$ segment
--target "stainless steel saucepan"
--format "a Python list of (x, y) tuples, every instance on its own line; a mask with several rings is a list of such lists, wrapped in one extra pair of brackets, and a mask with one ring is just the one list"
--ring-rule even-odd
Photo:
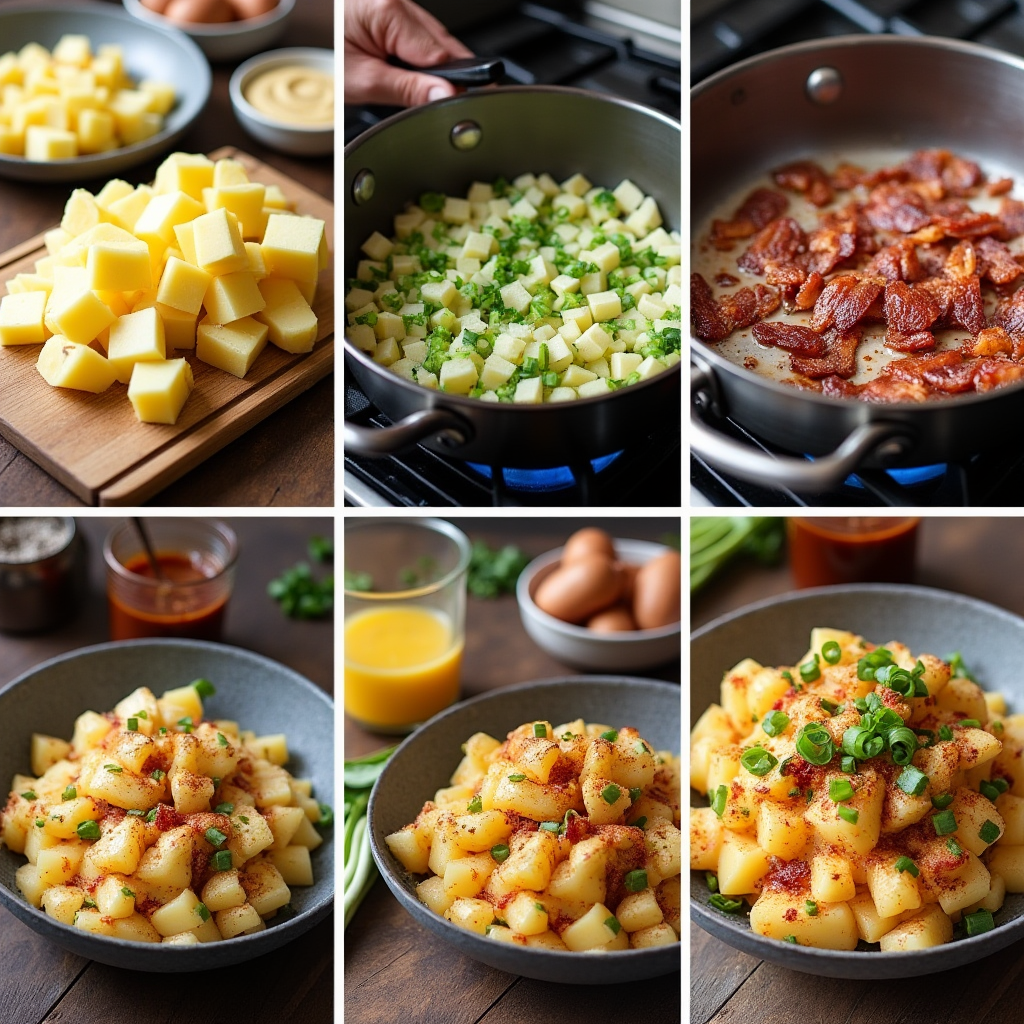
[[(799, 158), (818, 160), (827, 165), (874, 150), (944, 148), (977, 161), (984, 169), (1006, 171), (1024, 184), (1024, 60), (973, 44), (932, 38), (888, 36), (854, 36), (797, 44), (748, 59), (717, 74), (695, 87), (691, 95), (692, 225), (700, 225), (720, 203), (772, 169)], [(835, 486), (857, 467), (911, 466), (962, 459), (1014, 436), (1024, 415), (1024, 386), (919, 403), (880, 404), (828, 397), (769, 380), (723, 357), (713, 346), (694, 339), (691, 343), (691, 447), (716, 468), (756, 483), (814, 492)], [(817, 457), (774, 458), (733, 441), (708, 424), (716, 414), (731, 416), (744, 427), (787, 450)]]
[[(576, 89), (547, 86), (511, 86), (468, 93), (398, 113), (360, 136), (345, 149), (345, 201), (346, 277), (354, 276), (360, 245), (375, 229), (390, 236), (393, 216), (426, 190), (464, 195), (472, 180), (511, 179), (527, 171), (547, 171), (560, 181), (578, 171), (611, 188), (627, 177), (657, 199), (667, 228), (681, 227), (680, 125), (659, 112), (630, 102)], [(395, 422), (392, 428), (373, 429), (345, 423), (345, 450), (365, 455), (388, 454), (417, 441), (440, 453), (486, 464), (527, 468), (549, 467), (599, 457), (662, 427), (674, 432), (681, 413), (681, 371), (677, 367), (605, 397), (533, 406), (491, 403), (429, 390), (391, 373), (345, 341), (346, 367), (372, 402)]]

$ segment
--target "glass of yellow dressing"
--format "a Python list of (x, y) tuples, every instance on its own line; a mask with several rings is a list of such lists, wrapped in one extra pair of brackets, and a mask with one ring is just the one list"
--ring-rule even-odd
[(459, 674), (464, 641), (466, 578), (472, 548), (467, 537), (449, 522), (435, 519), (388, 518), (345, 522), (344, 703), (346, 712), (364, 728), (386, 734), (406, 733), (456, 701), (459, 690)]

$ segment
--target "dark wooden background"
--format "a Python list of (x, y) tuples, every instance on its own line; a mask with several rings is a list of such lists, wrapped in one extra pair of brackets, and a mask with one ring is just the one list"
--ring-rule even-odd
[[(557, 985), (514, 976), (483, 965), (443, 943), (411, 918), (379, 878), (345, 931), (344, 1013), (347, 1024), (392, 1024), (397, 1021), (439, 1024), (516, 1024), (557, 1021), (561, 1024), (577, 1024), (621, 1020), (669, 1024), (680, 1019), (681, 978), (679, 973), (636, 984), (589, 987)], [(516, 683), (578, 672), (537, 649), (523, 629), (513, 594), (490, 600), (469, 597), (466, 628), (467, 638), (462, 670), (463, 698)], [(617, 537), (659, 541), (667, 534), (680, 535), (680, 520), (663, 518), (605, 519), (482, 519), (451, 518), (472, 540), (483, 539), (493, 548), (514, 542), (531, 558), (561, 545), (573, 531), (585, 525), (598, 525)], [(344, 751), (351, 758), (397, 741), (397, 737), (372, 736), (346, 717)], [(681, 679), (679, 662), (637, 674), (674, 681)]]
[[(333, 377), (328, 376), (151, 499), (147, 504), (159, 506), (333, 506), (334, 471), (334, 400)], [(178, 150), (207, 153), (225, 145), (234, 145), (282, 171), (321, 195), (333, 197), (333, 158), (298, 158), (271, 150), (244, 132), (234, 116), (228, 93), (229, 78), (239, 61), (214, 64), (211, 100), (192, 129), (175, 145)], [(23, 182), (0, 178), (0, 253), (58, 224), (72, 187), (100, 188), (104, 180), (57, 184)], [(0, 506), (81, 506), (83, 502), (0, 436)], [(333, 12), (330, 0), (298, 0), (284, 35), (272, 48), (294, 46), (333, 47)], [(161, 158), (118, 174), (133, 183), (150, 181)], [(0, 0), (1, 8), (22, 0)], [(120, 0), (106, 0), (121, 10)], [(0, 34), (0, 53), (6, 48)]]
[[(983, 960), (942, 974), (898, 981), (820, 979), (775, 966), (735, 950), (692, 924), (690, 1024), (919, 1024), (1007, 1024), (1024, 1019), (1024, 941)], [(916, 584), (972, 595), (1024, 616), (1024, 594), (1019, 567), (1024, 565), (1024, 518), (971, 516), (962, 518), (926, 517), (920, 526)], [(744, 562), (735, 563), (692, 599), (691, 626), (697, 628), (730, 610), (795, 589), (786, 564), (769, 569)]]
[[(0, 1024), (210, 1024), (228, 1020), (246, 1024), (289, 1022), (328, 1024), (333, 1018), (333, 914), (299, 939), (272, 953), (224, 971), (163, 975), (126, 971), (92, 962), (48, 942), (0, 907)], [(253, 650), (301, 672), (328, 693), (333, 693), (333, 621), (298, 622), (286, 618), (265, 592), (268, 581), (299, 561), (308, 561), (306, 546), (311, 535), (332, 536), (332, 518), (259, 518), (227, 519), (239, 538), (240, 550), (235, 588), (226, 614), (224, 643)], [(101, 541), (118, 520), (95, 517), (77, 520), (89, 546), (90, 592), (77, 618), (54, 632), (29, 636), (0, 635), (0, 690), (23, 672), (52, 656), (109, 639)]]

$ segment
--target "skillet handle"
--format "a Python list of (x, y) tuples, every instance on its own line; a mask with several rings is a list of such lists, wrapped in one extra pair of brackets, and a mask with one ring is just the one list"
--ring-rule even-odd
[(454, 413), (443, 409), (428, 409), (415, 412), (389, 427), (381, 428), (362, 427), (347, 421), (344, 424), (343, 443), (347, 452), (370, 457), (390, 455), (434, 435), (438, 435), (444, 444), (454, 449), (468, 442), (473, 436), (473, 430), (468, 422)]
[(423, 67), (414, 66), (393, 56), (386, 61), (391, 65), (407, 71), (414, 71), (442, 78), (461, 86), (480, 86), (499, 82), (504, 74), (503, 60), (480, 57), (473, 57), (454, 60), (438, 65)]
[(835, 488), (855, 471), (866, 456), (885, 444), (885, 454), (896, 454), (902, 450), (906, 442), (906, 431), (899, 424), (880, 422), (865, 423), (855, 428), (833, 453), (812, 460), (795, 457), (788, 458), (769, 455), (729, 438), (707, 426), (701, 417), (701, 405), (712, 387), (713, 379), (709, 371), (693, 366), (691, 370), (691, 401), (690, 444), (693, 451), (717, 468), (740, 479), (770, 488), (784, 487), (799, 493), (814, 493)]

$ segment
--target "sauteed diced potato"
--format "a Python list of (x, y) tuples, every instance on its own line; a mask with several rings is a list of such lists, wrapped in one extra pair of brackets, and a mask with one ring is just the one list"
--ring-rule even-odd
[(71, 742), (35, 733), (31, 745), (31, 775), (16, 775), (0, 820), (0, 842), (28, 859), (15, 873), (15, 883), (27, 901), (64, 924), (95, 934), (135, 941), (192, 945), (258, 932), (291, 900), (291, 886), (313, 885), (310, 852), (323, 842), (313, 825), (324, 821), (327, 810), (312, 799), (310, 781), (293, 778), (283, 766), (289, 757), (284, 735), (258, 737), (228, 720), (204, 720), (202, 698), (215, 692), (206, 679), (156, 695), (140, 686), (105, 716), (88, 710), (78, 717)]
[(411, 824), (385, 838), (390, 851), (408, 872), (429, 876), (416, 886), (421, 902), (454, 924), (492, 939), (529, 947), (577, 951), (606, 951), (675, 943), (679, 939), (681, 856), (679, 758), (668, 752), (655, 752), (634, 728), (615, 729), (578, 720), (556, 726), (538, 720), (519, 726), (502, 742), (484, 733), (473, 734), (464, 745), (464, 756), (446, 789), (439, 790)]
[(465, 198), (427, 192), (395, 217), (392, 238), (375, 231), (361, 246), (364, 254), (346, 297), (349, 341), (390, 371), (422, 386), (490, 401), (530, 404), (598, 396), (652, 377), (680, 361), (680, 238), (664, 228), (656, 200), (626, 178), (613, 190), (593, 185), (580, 173), (559, 184), (548, 174), (527, 173), (510, 182), (472, 183)]

